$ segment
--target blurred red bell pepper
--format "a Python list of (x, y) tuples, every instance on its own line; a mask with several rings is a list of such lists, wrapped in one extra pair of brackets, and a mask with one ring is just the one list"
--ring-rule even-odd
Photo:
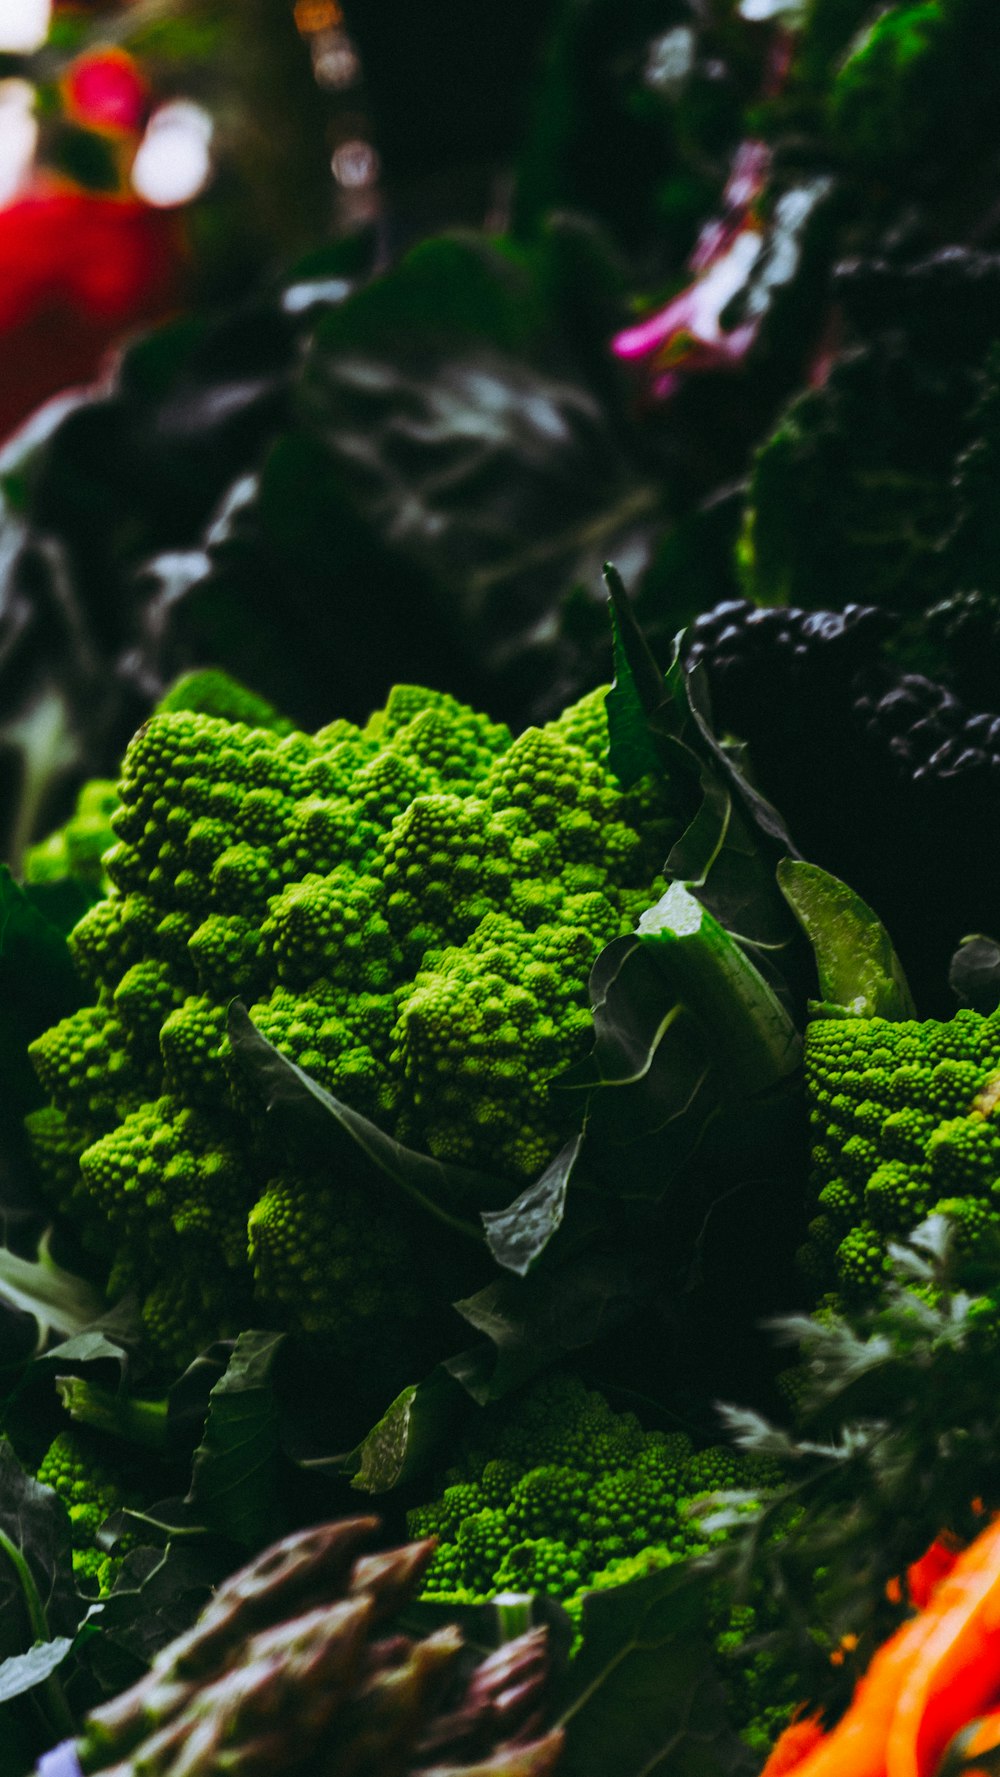
[(153, 209), (131, 198), (97, 194), (42, 180), (0, 211), (0, 439), (43, 401), (65, 387), (94, 378), (110, 345), (130, 326), (164, 317), (178, 301), (184, 257), (183, 226), (177, 212)]

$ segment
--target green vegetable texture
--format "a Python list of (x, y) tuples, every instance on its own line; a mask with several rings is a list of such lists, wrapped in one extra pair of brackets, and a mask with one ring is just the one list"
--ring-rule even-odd
[(107, 887), (103, 874), (102, 859), (112, 837), (109, 819), (118, 805), (117, 784), (110, 779), (92, 779), (80, 789), (73, 812), (67, 821), (43, 840), (27, 848), (24, 860), (24, 877), (27, 882), (59, 881), (68, 878), (76, 879), (98, 893)]
[[(157, 712), (134, 737), (123, 764), (115, 844), (103, 860), (113, 888), (75, 927), (69, 945), (93, 999), (31, 1044), (34, 1067), (52, 1102), (29, 1116), (28, 1127), (49, 1200), (71, 1216), (114, 1293), (137, 1292), (147, 1333), (165, 1362), (184, 1362), (208, 1341), (263, 1318), (328, 1337), (345, 1356), (362, 1347), (389, 1313), (415, 1324), (433, 1293), (434, 1253), (414, 1264), (418, 1223), (350, 1160), (304, 1160), (269, 1141), (258, 1102), (235, 1063), (226, 1034), (226, 1003), (242, 994), (258, 1031), (323, 1087), (401, 1142), (442, 1162), (517, 1183), (544, 1168), (574, 1127), (574, 1101), (549, 1083), (586, 1051), (592, 1030), (586, 983), (595, 956), (664, 890), (659, 872), (678, 829), (666, 790), (646, 778), (625, 793), (609, 770), (603, 692), (591, 693), (551, 723), (512, 739), (509, 731), (439, 692), (401, 685), (363, 729), (341, 720), (307, 737), (184, 710)], [(469, 1180), (469, 1209), (488, 1207)]]
[(957, 1224), (959, 1245), (971, 1254), (993, 1254), (1000, 1249), (1000, 1020), (965, 1009), (948, 1022), (862, 1018), (817, 1018), (807, 1030), (805, 1062), (813, 1133), (811, 1186), (817, 1209), (800, 1259), (810, 1279), (849, 1302), (872, 1297), (889, 1274), (888, 1242), (912, 1232), (930, 1213), (945, 1213)]
[(616, 1586), (705, 1551), (714, 1538), (690, 1511), (696, 1500), (719, 1490), (747, 1487), (765, 1489), (778, 1478), (773, 1464), (716, 1446), (697, 1451), (686, 1432), (645, 1432), (633, 1413), (615, 1414), (603, 1397), (574, 1376), (557, 1373), (541, 1381), (509, 1407), (496, 1408), (472, 1428), (448, 1470), (440, 1497), (408, 1514), (411, 1535), (437, 1537), (437, 1548), (424, 1580), (425, 1593), (451, 1602), (468, 1602), (505, 1591), (543, 1591), (559, 1598), (577, 1615), (587, 1593)]
[[(95, 778), (82, 785), (72, 813), (62, 825), (24, 851), (23, 880), (30, 883), (52, 883), (73, 879), (95, 895), (106, 894), (110, 884), (103, 870), (103, 857), (115, 839), (111, 820), (119, 805), (118, 785), (115, 779)], [(191, 711), (271, 730), (282, 736), (291, 732), (294, 725), (266, 700), (219, 669), (204, 669), (185, 673), (175, 680), (155, 706), (158, 712)]]
[(72, 1532), (72, 1561), (74, 1578), (80, 1590), (105, 1595), (111, 1588), (120, 1569), (122, 1557), (130, 1545), (127, 1537), (119, 1543), (114, 1554), (101, 1547), (97, 1535), (106, 1519), (119, 1510), (138, 1504), (140, 1494), (119, 1472), (122, 1466), (120, 1453), (109, 1454), (99, 1439), (85, 1429), (74, 1427), (57, 1434), (36, 1469), (36, 1481), (53, 1489), (68, 1510)]

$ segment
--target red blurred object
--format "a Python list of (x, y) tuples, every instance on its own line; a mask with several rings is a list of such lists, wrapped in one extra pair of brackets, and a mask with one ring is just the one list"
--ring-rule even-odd
[(775, 1745), (761, 1773), (761, 1777), (787, 1777), (824, 1739), (824, 1731), (819, 1714), (796, 1717), (783, 1731)]
[(148, 114), (150, 99), (149, 88), (133, 58), (121, 49), (110, 47), (81, 56), (72, 63), (62, 82), (63, 99), (68, 116), (87, 128), (114, 133), (133, 134), (141, 130)]
[(908, 1567), (906, 1575), (907, 1591), (911, 1603), (918, 1611), (925, 1608), (939, 1584), (952, 1571), (962, 1550), (960, 1540), (943, 1531), (931, 1544), (920, 1559)]
[(183, 227), (176, 213), (152, 209), (132, 199), (93, 194), (64, 187), (39, 186), (0, 211), (0, 439), (41, 403), (59, 390), (94, 378), (109, 347), (129, 326), (162, 318), (177, 304), (184, 258)]

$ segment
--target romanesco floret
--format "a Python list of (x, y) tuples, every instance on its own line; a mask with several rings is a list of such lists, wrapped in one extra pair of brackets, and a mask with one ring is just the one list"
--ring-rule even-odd
[(159, 1030), (159, 1045), (163, 1063), (165, 1083), (169, 1093), (192, 1105), (209, 1108), (223, 1097), (226, 1078), (223, 1063), (225, 1054), (226, 1020), (225, 1009), (206, 995), (188, 997), (168, 1014)]
[(982, 1250), (982, 1243), (993, 1238), (1000, 1218), (1000, 1019), (964, 1009), (948, 1022), (844, 1018), (812, 1020), (806, 1037), (806, 1069), (813, 1135), (812, 1184), (821, 1214), (810, 1226), (810, 1238), (799, 1259), (817, 1290), (838, 1290), (849, 1300), (870, 1297), (888, 1274), (887, 1242), (911, 1232), (929, 1213), (947, 1213), (955, 1223), (959, 1251)]
[[(379, 1368), (379, 1325), (413, 1329), (426, 1309), (429, 1271), (415, 1272), (412, 1259), (420, 1230), (409, 1210), (345, 1179), (290, 1175), (270, 1180), (250, 1212), (248, 1224), (250, 1259), (257, 1300), (279, 1317), (291, 1318), (303, 1331), (328, 1335), (347, 1358), (362, 1358), (372, 1370)], [(437, 1273), (432, 1256), (425, 1263)]]
[(156, 706), (158, 711), (167, 713), (178, 710), (193, 711), (245, 723), (257, 728), (268, 728), (280, 735), (290, 733), (295, 725), (283, 715), (266, 699), (235, 680), (219, 668), (202, 668), (183, 673), (165, 692)]
[(436, 1536), (439, 1543), (425, 1580), (427, 1595), (467, 1600), (510, 1589), (548, 1591), (579, 1614), (585, 1592), (620, 1583), (704, 1550), (719, 1532), (707, 1533), (694, 1504), (713, 1492), (734, 1488), (768, 1489), (779, 1480), (773, 1465), (717, 1447), (696, 1452), (687, 1435), (644, 1431), (633, 1414), (615, 1414), (604, 1398), (573, 1377), (556, 1373), (537, 1383), (518, 1401), (485, 1410), (461, 1446), (436, 1500), (409, 1513), (410, 1534)]
[(72, 878), (94, 891), (105, 888), (102, 858), (112, 841), (111, 817), (118, 804), (117, 786), (113, 780), (92, 779), (81, 788), (72, 814), (63, 826), (26, 850), (24, 860), (24, 877), (29, 882), (43, 882)]
[(130, 1050), (126, 1025), (106, 1001), (92, 1007), (82, 1007), (52, 1027), (33, 1042), (29, 1052), (39, 1080), (61, 1108), (97, 1128), (110, 1127), (151, 1081), (151, 1076)]
[(186, 1106), (178, 1099), (166, 1095), (131, 1112), (117, 1127), (91, 1144), (81, 1156), (80, 1168), (88, 1205), (118, 1239), (116, 1280), (141, 1290), (152, 1288), (165, 1268), (190, 1266), (210, 1277), (221, 1266), (238, 1273), (245, 1265), (247, 1218), (255, 1193), (225, 1113), (203, 1112)]
[[(358, 1349), (359, 1327), (378, 1345), (380, 1320), (427, 1289), (433, 1266), (404, 1215), (409, 1276), (378, 1190), (367, 1194), (362, 1161), (348, 1153), (313, 1171), (266, 1139), (259, 1100), (229, 1053), (225, 1008), (238, 993), (266, 1038), (334, 1095), (410, 1148), (517, 1184), (541, 1170), (574, 1127), (575, 1102), (549, 1084), (585, 1053), (592, 1034), (587, 977), (601, 946), (632, 928), (642, 907), (661, 892), (663, 862), (679, 826), (667, 789), (645, 780), (625, 794), (609, 769), (603, 691), (513, 741), (508, 730), (436, 690), (398, 686), (363, 728), (339, 719), (310, 737), (275, 721), (231, 719), (237, 706), (209, 684), (205, 711), (178, 704), (154, 714), (132, 739), (123, 764), (105, 869), (113, 887), (73, 931), (71, 947), (95, 1001), (37, 1040), (32, 1055), (53, 1104), (31, 1123), (40, 1170), (56, 1203), (71, 1206), (93, 1251), (109, 1256), (111, 1277), (139, 1292), (148, 1330), (172, 1362), (188, 1334), (224, 1312), (225, 1289), (255, 1294), (256, 1312), (293, 1328), (322, 1328), (345, 1355)], [(169, 1331), (163, 1275), (175, 1267), (190, 1271), (176, 1336)]]
[(119, 1540), (114, 1555), (99, 1547), (96, 1535), (111, 1514), (140, 1503), (138, 1493), (119, 1472), (103, 1447), (100, 1438), (80, 1427), (60, 1432), (47, 1449), (36, 1471), (36, 1479), (56, 1493), (67, 1509), (71, 1523), (73, 1572), (81, 1591), (104, 1596), (110, 1591), (129, 1543), (127, 1536)]
[[(63, 825), (25, 851), (24, 876), (27, 882), (43, 882), (72, 879), (91, 891), (106, 893), (109, 883), (103, 860), (116, 838), (111, 818), (119, 811), (119, 787), (113, 779), (92, 779), (81, 787), (72, 813)], [(292, 732), (293, 724), (278, 713), (270, 703), (217, 669), (204, 669), (181, 675), (156, 704), (157, 712), (195, 712), (274, 731), (278, 736)], [(107, 915), (98, 915), (88, 936), (95, 941)], [(76, 958), (86, 975), (98, 982), (104, 978), (99, 971), (92, 978), (79, 952)]]
[[(75, 1190), (80, 1180), (79, 1163), (81, 1155), (94, 1139), (94, 1129), (76, 1122), (56, 1105), (47, 1105), (31, 1112), (26, 1119), (26, 1126), (36, 1160), (48, 1183), (52, 1201), (62, 1214), (70, 1215)], [(82, 1233), (86, 1242), (86, 1229)]]
[[(352, 996), (326, 991), (319, 997), (308, 997), (279, 986), (268, 1000), (251, 1007), (253, 1022), (266, 1038), (334, 1095), (345, 1098), (353, 1108), (374, 1119), (388, 1118), (394, 1112), (400, 1091), (399, 1082), (374, 1051), (384, 1044), (395, 1018), (395, 996), (371, 994)], [(240, 1079), (234, 1074), (234, 1088), (239, 1093)]]

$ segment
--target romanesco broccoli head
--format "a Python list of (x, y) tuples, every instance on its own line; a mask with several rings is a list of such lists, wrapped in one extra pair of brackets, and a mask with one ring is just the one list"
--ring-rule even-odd
[(806, 1071), (812, 1133), (812, 1187), (820, 1213), (810, 1225), (808, 1241), (799, 1258), (817, 1290), (839, 1290), (846, 1300), (871, 1298), (888, 1273), (887, 1242), (910, 1233), (929, 1213), (947, 1213), (955, 1224), (959, 1251), (980, 1252), (1000, 1234), (1000, 1019), (963, 1009), (950, 1022), (819, 1017), (810, 1023), (806, 1043)]
[(436, 1500), (409, 1512), (410, 1534), (436, 1536), (439, 1542), (425, 1579), (426, 1594), (451, 1599), (482, 1598), (507, 1589), (549, 1591), (578, 1615), (585, 1592), (611, 1586), (702, 1551), (717, 1533), (706, 1533), (693, 1507), (708, 1494), (737, 1487), (766, 1489), (779, 1478), (763, 1460), (717, 1447), (696, 1451), (687, 1435), (644, 1431), (633, 1414), (615, 1414), (605, 1399), (574, 1377), (556, 1373), (535, 1384), (521, 1399), (486, 1410), (463, 1442)]
[(313, 1169), (269, 1140), (260, 1104), (234, 1063), (226, 1035), (226, 1006), (241, 994), (262, 1034), (338, 1098), (408, 1147), (517, 1184), (542, 1169), (574, 1127), (574, 1101), (551, 1083), (585, 1053), (592, 1034), (587, 977), (601, 946), (633, 927), (640, 908), (661, 891), (663, 862), (678, 828), (668, 789), (646, 780), (625, 793), (609, 769), (603, 690), (521, 737), (441, 692), (399, 685), (363, 728), (339, 719), (312, 736), (299, 733), (213, 680), (195, 696), (183, 687), (135, 735), (123, 763), (104, 866), (112, 887), (75, 928), (70, 945), (93, 1001), (36, 1040), (32, 1058), (51, 1102), (28, 1123), (43, 1182), (106, 1264), (111, 1285), (137, 1291), (150, 1337), (171, 1365), (229, 1327), (251, 1298), (257, 1315), (293, 1329), (323, 1331), (344, 1356), (378, 1345), (391, 1318), (412, 1326), (433, 1285), (434, 1259), (385, 1183), (350, 1156)]

